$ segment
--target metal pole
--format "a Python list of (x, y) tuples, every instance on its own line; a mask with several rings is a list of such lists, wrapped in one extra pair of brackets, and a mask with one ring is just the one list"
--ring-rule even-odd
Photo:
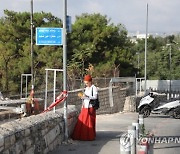
[(147, 86), (146, 88), (147, 84), (146, 86), (147, 75), (147, 73), (146, 69), (147, 71), (146, 65), (147, 67), (147, 42), (148, 28), (148, 3), (147, 6), (147, 11), (146, 24), (146, 31), (145, 44), (145, 75), (144, 73), (145, 81), (145, 92), (146, 90)]
[(142, 78), (140, 78), (140, 85), (139, 83), (140, 87), (139, 85), (140, 92), (141, 94), (142, 88)]
[[(67, 88), (67, 69), (66, 71), (67, 63), (67, 46), (66, 31), (66, 25), (67, 9), (67, 0), (63, 0), (63, 90), (65, 90), (66, 92)], [(67, 101), (65, 101), (64, 104), (64, 113), (65, 129), (65, 141), (67, 141), (68, 137), (68, 130), (67, 115)]]
[(140, 59), (139, 54), (138, 52), (138, 75), (139, 73), (139, 69), (140, 65), (139, 67), (140, 63)]
[(112, 85), (113, 83), (111, 78), (111, 81), (109, 83), (109, 97), (110, 107), (113, 107), (113, 92)]
[(136, 140), (140, 139), (139, 138), (139, 124), (138, 120), (134, 120), (136, 121), (132, 122), (132, 126), (135, 126), (136, 130)]
[(135, 53), (137, 54), (137, 66), (138, 70), (137, 75), (139, 75), (139, 65), (140, 61), (139, 52)]
[(27, 99), (27, 97), (28, 85), (27, 84), (27, 74), (25, 78), (26, 78), (26, 94), (25, 95)]
[(23, 81), (23, 77), (21, 73), (21, 91), (20, 98), (22, 98), (23, 88), (22, 89)]
[[(54, 94), (53, 98), (53, 102), (55, 102), (56, 92), (56, 70), (54, 70), (54, 92), (53, 96)], [(53, 109), (54, 111), (55, 114), (55, 105)]]
[(48, 109), (47, 108), (47, 94), (48, 86), (47, 88), (48, 82), (48, 70), (46, 70), (46, 85), (45, 89), (46, 87), (45, 92), (45, 99), (44, 110)]
[(128, 126), (128, 134), (130, 138), (130, 143), (131, 147), (130, 145), (131, 151), (130, 149), (131, 153), (132, 154), (136, 154), (136, 127), (134, 126)]
[(170, 77), (169, 81), (170, 79), (170, 84), (169, 89), (170, 101), (172, 96), (171, 95), (171, 45), (170, 43), (169, 50), (169, 68), (170, 76), (168, 77)]
[(137, 79), (137, 77), (135, 81), (136, 81), (136, 85), (135, 83), (136, 87), (136, 98), (138, 93), (137, 91), (138, 91), (137, 83), (138, 85), (137, 81), (138, 83)]
[(143, 136), (145, 132), (144, 131), (145, 127), (144, 129), (144, 119), (143, 115), (139, 115), (138, 119), (139, 117), (138, 121), (139, 119), (139, 137)]
[(31, 0), (31, 67), (32, 81), (32, 89), (34, 89), (34, 71), (33, 66), (34, 68), (33, 57), (33, 0)]

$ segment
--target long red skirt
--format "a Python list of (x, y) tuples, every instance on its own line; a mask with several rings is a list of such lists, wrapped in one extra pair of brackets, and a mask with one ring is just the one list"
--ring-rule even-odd
[(76, 124), (72, 135), (72, 139), (77, 140), (83, 140), (87, 141), (94, 140), (96, 136), (96, 129), (95, 131), (96, 124), (95, 126), (96, 120), (96, 113), (95, 109), (91, 107), (92, 108), (82, 108), (81, 111), (80, 116), (79, 114), (78, 120)]

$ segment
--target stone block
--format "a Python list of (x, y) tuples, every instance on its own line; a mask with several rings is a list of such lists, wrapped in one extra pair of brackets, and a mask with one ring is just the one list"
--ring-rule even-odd
[(50, 149), (46, 148), (45, 149), (43, 152), (43, 154), (48, 154), (49, 150)]
[(4, 147), (4, 135), (3, 137), (0, 133), (0, 147)]
[(10, 141), (11, 145), (15, 144), (16, 140), (15, 135), (13, 133), (10, 137)]
[(16, 141), (20, 140), (24, 138), (25, 131), (23, 130), (21, 131), (15, 131), (14, 133)]
[(30, 148), (31, 146), (32, 148), (33, 142), (33, 141), (30, 137), (26, 137), (23, 141), (24, 141), (25, 149), (26, 150)]
[(3, 146), (1, 147), (0, 148), (0, 152), (1, 154), (4, 149), (4, 146)]
[(24, 151), (22, 142), (17, 142), (15, 146), (15, 154), (20, 154), (24, 153), (25, 149)]
[(34, 154), (34, 145), (33, 147), (29, 148), (25, 153), (26, 154)]
[(41, 131), (42, 136), (46, 136), (44, 135), (49, 131), (47, 130), (49, 129), (45, 128), (42, 130)]
[(54, 149), (54, 144), (52, 143), (48, 145), (48, 147), (49, 151), (53, 151)]
[(4, 145), (5, 149), (6, 149), (10, 148), (11, 144), (10, 140), (10, 136), (6, 136), (4, 139)]
[(26, 128), (24, 131), (24, 133), (25, 137), (29, 136), (31, 133), (31, 132), (30, 128)]
[(37, 154), (41, 153), (41, 152), (43, 149), (41, 146), (40, 140), (39, 142), (36, 142), (34, 146), (35, 147), (34, 152), (36, 154), (37, 152)]
[(10, 154), (9, 150), (5, 150), (7, 151), (2, 152), (2, 154)]
[(58, 124), (56, 127), (47, 133), (44, 137), (46, 145), (47, 146), (49, 146), (55, 139), (60, 133), (60, 128)]

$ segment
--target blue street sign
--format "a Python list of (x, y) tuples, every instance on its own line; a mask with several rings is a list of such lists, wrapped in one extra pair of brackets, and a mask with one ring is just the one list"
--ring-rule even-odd
[(36, 28), (36, 45), (62, 45), (62, 39), (63, 29), (61, 28), (51, 28), (40, 27)]

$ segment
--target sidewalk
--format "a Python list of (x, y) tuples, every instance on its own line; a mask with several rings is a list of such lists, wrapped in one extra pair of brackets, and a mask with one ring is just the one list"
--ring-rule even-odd
[(97, 132), (95, 141), (74, 141), (72, 140), (70, 144), (66, 144), (61, 145), (55, 150), (49, 153), (50, 154), (61, 154), (59, 153), (66, 154), (85, 154), (83, 153), (90, 154), (119, 154), (120, 152), (119, 139), (122, 134), (127, 131), (127, 127), (132, 124), (133, 121), (138, 119), (138, 114), (136, 113), (114, 113), (116, 114), (101, 115), (97, 115), (96, 124), (96, 132)]

